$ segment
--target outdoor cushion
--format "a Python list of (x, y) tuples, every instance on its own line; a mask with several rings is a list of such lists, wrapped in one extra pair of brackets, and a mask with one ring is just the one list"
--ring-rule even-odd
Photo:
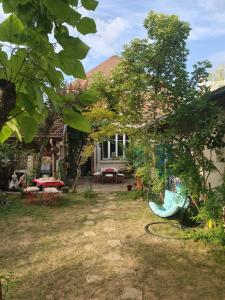
[(101, 174), (101, 172), (96, 172), (95, 171), (94, 176), (100, 176)]
[(117, 176), (121, 177), (125, 177), (125, 175), (121, 173), (118, 173)]
[(113, 177), (113, 174), (105, 174), (105, 177)]
[(25, 192), (38, 192), (39, 190), (39, 188), (37, 187), (28, 187), (23, 190)]
[(104, 169), (104, 172), (114, 172), (115, 171), (114, 168), (108, 168)]
[(166, 218), (174, 215), (181, 209), (185, 208), (186, 209), (189, 205), (189, 200), (185, 195), (185, 197), (178, 193), (173, 192), (168, 190), (165, 190), (164, 202), (162, 206), (159, 205), (154, 202), (150, 201), (149, 204), (150, 207), (154, 214), (158, 215), (158, 216)]
[(48, 188), (44, 188), (44, 192), (47, 193), (59, 193), (58, 189), (54, 187), (46, 187)]
[(154, 214), (159, 215), (157, 216), (162, 217), (164, 218), (172, 216), (176, 214), (180, 209), (179, 207), (175, 206), (171, 206), (170, 208), (166, 209), (162, 206), (159, 205), (154, 202), (149, 202), (149, 205)]

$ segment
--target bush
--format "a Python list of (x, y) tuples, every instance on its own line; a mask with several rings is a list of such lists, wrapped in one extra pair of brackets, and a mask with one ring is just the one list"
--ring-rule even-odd
[(225, 179), (223, 184), (215, 189), (215, 190), (208, 193), (207, 198), (201, 205), (199, 209), (199, 212), (195, 218), (195, 220), (205, 223), (205, 228), (196, 232), (190, 234), (193, 238), (198, 240), (201, 239), (218, 244), (225, 245), (225, 235), (224, 220), (222, 220), (222, 210), (225, 205)]

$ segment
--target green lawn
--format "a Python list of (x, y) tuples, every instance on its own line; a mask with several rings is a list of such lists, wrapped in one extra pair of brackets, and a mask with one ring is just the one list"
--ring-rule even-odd
[[(145, 233), (144, 227), (148, 222), (160, 220), (151, 214), (144, 201), (140, 199), (135, 199), (135, 193), (105, 193), (99, 194), (95, 197), (85, 198), (83, 194), (73, 194), (65, 195), (58, 205), (50, 206), (27, 205), (23, 199), (13, 197), (10, 204), (6, 206), (0, 206), (0, 226), (1, 230), (0, 249), (0, 274), (7, 274), (12, 271), (17, 278), (15, 285), (11, 289), (7, 299), (58, 299), (74, 299), (78, 300), (95, 299), (125, 299), (125, 288), (134, 288), (142, 294), (142, 299), (224, 299), (225, 291), (225, 261), (224, 248), (217, 247), (187, 240), (165, 240)], [(172, 235), (174, 232), (163, 232)]]

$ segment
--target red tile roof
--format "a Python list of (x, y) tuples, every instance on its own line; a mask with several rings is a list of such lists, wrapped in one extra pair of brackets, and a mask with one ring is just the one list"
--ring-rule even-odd
[(99, 73), (99, 72), (108, 77), (110, 77), (112, 73), (112, 71), (122, 60), (119, 56), (115, 55), (111, 57), (86, 73), (86, 79), (84, 80), (76, 80), (70, 84), (68, 85), (69, 89), (85, 89), (88, 85), (90, 81), (94, 74)]

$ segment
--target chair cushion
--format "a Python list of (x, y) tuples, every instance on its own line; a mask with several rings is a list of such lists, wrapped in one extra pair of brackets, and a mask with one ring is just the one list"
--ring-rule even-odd
[(25, 192), (38, 192), (39, 190), (39, 188), (37, 187), (28, 187), (23, 190)]
[(114, 172), (114, 168), (107, 168), (103, 170), (105, 171), (103, 172)]
[(44, 192), (47, 193), (59, 193), (58, 189), (54, 187), (46, 187), (48, 188), (44, 188)]
[(96, 172), (95, 171), (94, 176), (101, 176), (102, 175), (101, 172)]
[(121, 173), (118, 173), (117, 176), (121, 177), (125, 177), (125, 175)]
[(105, 177), (113, 177), (113, 174), (105, 174)]

